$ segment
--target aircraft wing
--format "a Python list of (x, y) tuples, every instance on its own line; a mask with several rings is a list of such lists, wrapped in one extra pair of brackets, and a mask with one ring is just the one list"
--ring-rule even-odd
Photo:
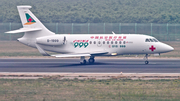
[(57, 55), (52, 55), (50, 56), (61, 57), (74, 57), (87, 56), (92, 56), (89, 54), (55, 54)]
[(85, 56), (89, 56), (93, 55), (96, 56), (106, 54), (109, 52), (94, 52), (92, 53), (83, 53), (69, 54), (60, 54), (52, 55), (50, 56), (61, 57), (76, 57)]
[(20, 33), (25, 32), (38, 31), (43, 29), (41, 28), (20, 28), (20, 29), (6, 32), (7, 33)]
[(96, 56), (97, 56), (109, 53), (107, 52), (100, 52), (102, 51), (88, 53), (82, 53), (68, 54), (60, 54), (50, 55), (43, 50), (37, 43), (36, 46), (38, 50), (42, 55), (47, 56), (61, 57), (75, 57), (88, 56), (93, 56), (91, 55)]

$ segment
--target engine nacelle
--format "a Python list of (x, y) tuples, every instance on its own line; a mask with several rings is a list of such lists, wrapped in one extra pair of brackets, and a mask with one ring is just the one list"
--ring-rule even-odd
[(59, 36), (55, 35), (53, 36), (48, 36), (36, 38), (36, 43), (44, 45), (48, 45), (55, 46), (63, 45), (65, 43), (66, 39), (65, 35), (64, 37), (62, 36), (61, 36), (57, 35)]

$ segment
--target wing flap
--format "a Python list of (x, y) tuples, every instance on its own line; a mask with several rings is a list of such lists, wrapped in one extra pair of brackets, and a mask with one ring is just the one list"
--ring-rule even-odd
[(97, 56), (95, 55), (100, 55), (107, 54), (109, 52), (104, 52), (101, 51), (97, 52), (92, 52), (89, 54), (93, 55)]
[(4, 33), (13, 33), (11, 34), (18, 33), (28, 32), (35, 31), (39, 31), (43, 29), (41, 28), (20, 28), (20, 29), (6, 32)]
[(57, 55), (52, 55), (50, 56), (61, 57), (74, 57), (87, 56), (92, 56), (89, 54), (55, 54)]

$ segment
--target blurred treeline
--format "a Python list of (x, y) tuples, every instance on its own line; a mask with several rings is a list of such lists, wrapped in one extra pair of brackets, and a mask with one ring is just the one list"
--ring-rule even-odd
[(33, 8), (30, 10), (44, 23), (180, 23), (180, 0), (0, 0), (0, 22), (20, 22), (20, 20), (16, 6), (19, 5), (31, 5)]

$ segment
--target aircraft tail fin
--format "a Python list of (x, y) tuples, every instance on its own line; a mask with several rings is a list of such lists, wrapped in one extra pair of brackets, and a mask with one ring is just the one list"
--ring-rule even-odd
[(17, 7), (20, 17), (23, 27), (38, 26), (36, 25), (43, 27), (45, 26), (37, 19), (37, 18), (29, 9), (33, 7), (30, 6), (17, 6)]
[[(13, 31), (6, 32), (9, 33), (16, 33), (25, 32), (24, 38), (25, 37), (27, 38), (30, 36), (26, 34), (31, 34), (30, 38), (31, 36), (31, 38), (35, 38), (44, 36), (56, 34), (52, 32), (47, 29), (39, 20), (29, 9), (32, 7), (30, 6), (17, 6), (17, 7), (20, 17), (23, 27), (23, 28)], [(37, 32), (38, 30), (38, 34)]]
[(35, 46), (36, 40), (36, 38), (41, 37), (53, 35), (54, 35), (56, 34), (52, 32), (47, 29), (39, 20), (29, 9), (32, 7), (30, 6), (17, 6), (17, 7), (20, 17), (23, 27), (24, 28), (19, 28), (21, 29), (5, 32), (8, 33), (20, 33), (24, 32), (25, 33), (23, 37), (19, 38), (18, 41), (20, 41), (20, 42), (33, 47), (37, 47)]

